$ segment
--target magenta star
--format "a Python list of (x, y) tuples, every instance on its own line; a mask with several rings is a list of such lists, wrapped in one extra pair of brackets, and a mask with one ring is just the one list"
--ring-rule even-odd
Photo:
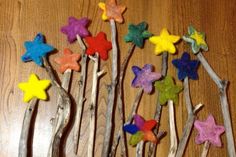
[(69, 17), (68, 21), (68, 25), (61, 28), (61, 32), (67, 35), (68, 41), (71, 43), (75, 41), (76, 39), (76, 35), (78, 35), (82, 38), (89, 36), (90, 34), (87, 28), (87, 27), (89, 23), (89, 19), (85, 17), (80, 19), (79, 20), (74, 17)]
[(152, 72), (153, 68), (154, 67), (150, 64), (146, 64), (141, 70), (139, 67), (135, 66), (132, 67), (133, 73), (134, 71), (135, 76), (134, 80), (132, 82), (132, 87), (139, 87), (143, 88), (144, 92), (149, 93), (152, 91), (153, 87), (153, 82), (161, 78), (161, 74), (160, 73)]
[(198, 134), (195, 139), (195, 141), (197, 144), (201, 144), (205, 142), (205, 141), (209, 141), (212, 145), (219, 147), (223, 146), (222, 145), (220, 137), (221, 134), (224, 133), (225, 129), (224, 126), (218, 125), (216, 125), (214, 118), (211, 114), (210, 114), (207, 119), (207, 120), (203, 122), (198, 120), (197, 119), (194, 123), (194, 127), (198, 130)]

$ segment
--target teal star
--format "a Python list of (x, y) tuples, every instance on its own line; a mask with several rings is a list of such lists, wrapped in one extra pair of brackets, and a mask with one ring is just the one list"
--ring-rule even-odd
[(152, 36), (152, 34), (146, 30), (148, 25), (146, 22), (142, 22), (136, 25), (132, 24), (129, 24), (128, 28), (129, 32), (128, 33), (125, 37), (124, 40), (127, 42), (131, 42), (135, 44), (137, 46), (141, 48), (142, 46), (143, 48), (144, 40)]
[(188, 29), (188, 34), (184, 36), (183, 35), (183, 40), (192, 45), (191, 46), (191, 47), (194, 54), (197, 54), (200, 50), (201, 49), (205, 51), (208, 51), (208, 46), (205, 40), (205, 33), (203, 32), (198, 32), (193, 26), (189, 26)]
[(182, 87), (180, 86), (175, 85), (173, 78), (170, 76), (166, 76), (163, 80), (159, 81), (156, 81), (155, 84), (156, 89), (159, 91), (159, 100), (161, 105), (164, 105), (168, 100), (172, 100), (175, 103), (179, 102), (178, 101), (178, 94), (182, 89)]
[(34, 61), (37, 65), (42, 66), (43, 64), (43, 59), (41, 59), (47, 55), (47, 53), (48, 53), (54, 50), (54, 49), (55, 48), (50, 45), (44, 43), (44, 36), (40, 33), (38, 34), (37, 34), (33, 41), (27, 41), (24, 43), (25, 49), (26, 47), (26, 51), (25, 53), (21, 58), (23, 62)]

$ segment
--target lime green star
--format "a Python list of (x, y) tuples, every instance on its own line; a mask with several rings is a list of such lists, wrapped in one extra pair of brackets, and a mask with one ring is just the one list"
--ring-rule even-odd
[(163, 28), (160, 34), (160, 36), (154, 36), (149, 38), (149, 41), (152, 43), (156, 45), (155, 50), (155, 54), (158, 55), (162, 53), (163, 52), (168, 52), (172, 54), (174, 54), (176, 51), (176, 47), (175, 49), (174, 43), (178, 42), (180, 40), (180, 36), (170, 35), (166, 28)]
[(161, 105), (164, 105), (168, 100), (172, 100), (175, 103), (179, 102), (178, 101), (178, 94), (182, 89), (182, 87), (180, 86), (175, 85), (175, 84), (172, 77), (167, 75), (164, 79), (160, 81), (156, 81), (155, 84), (156, 89), (159, 91), (159, 100)]
[(188, 29), (188, 34), (184, 36), (183, 35), (183, 40), (187, 41), (186, 42), (191, 44), (191, 47), (194, 54), (197, 54), (200, 50), (201, 49), (205, 51), (208, 51), (208, 46), (205, 40), (205, 33), (203, 32), (198, 32), (193, 26), (189, 26)]
[(31, 74), (29, 78), (28, 82), (23, 82), (18, 84), (18, 87), (24, 92), (24, 96), (23, 101), (25, 102), (29, 102), (31, 99), (36, 98), (43, 100), (45, 100), (47, 99), (47, 95), (45, 91), (49, 86), (50, 84), (50, 80), (39, 80), (35, 74)]

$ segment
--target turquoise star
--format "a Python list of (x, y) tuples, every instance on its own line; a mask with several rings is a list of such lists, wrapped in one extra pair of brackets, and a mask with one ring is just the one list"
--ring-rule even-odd
[(178, 94), (182, 89), (182, 87), (180, 86), (175, 85), (173, 78), (170, 76), (166, 76), (163, 80), (159, 81), (156, 81), (155, 84), (156, 89), (159, 91), (159, 100), (161, 105), (164, 105), (168, 100), (172, 100), (175, 103), (179, 102), (178, 101)]
[(44, 36), (40, 33), (38, 34), (37, 34), (33, 41), (27, 41), (24, 43), (25, 49), (26, 47), (26, 51), (25, 53), (21, 58), (23, 62), (34, 61), (37, 65), (42, 66), (43, 64), (43, 59), (41, 59), (47, 55), (47, 53), (48, 53), (54, 50), (54, 49), (55, 48), (50, 45), (44, 43)]
[(152, 34), (146, 30), (148, 25), (146, 22), (142, 22), (136, 25), (132, 24), (129, 24), (128, 28), (129, 32), (128, 33), (125, 37), (124, 40), (127, 42), (131, 42), (135, 44), (137, 46), (141, 48), (142, 46), (143, 48), (144, 40), (152, 36)]

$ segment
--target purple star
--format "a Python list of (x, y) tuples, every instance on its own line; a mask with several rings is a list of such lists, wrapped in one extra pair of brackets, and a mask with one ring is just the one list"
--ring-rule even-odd
[(196, 136), (195, 141), (197, 144), (201, 144), (206, 141), (208, 141), (213, 145), (219, 147), (223, 146), (222, 145), (220, 137), (221, 134), (224, 133), (225, 129), (224, 126), (218, 125), (216, 125), (214, 118), (212, 115), (209, 115), (206, 121), (202, 122), (203, 121), (196, 120), (194, 123), (195, 128), (198, 130), (198, 135)]
[(153, 66), (150, 64), (146, 64), (141, 70), (139, 67), (135, 66), (132, 67), (132, 71), (134, 72), (135, 76), (134, 80), (132, 82), (132, 87), (137, 87), (135, 88), (139, 87), (143, 88), (144, 92), (149, 93), (152, 91), (153, 87), (153, 82), (161, 78), (161, 74), (160, 73), (152, 72)]
[(69, 24), (66, 26), (64, 26), (61, 28), (61, 32), (67, 35), (68, 39), (69, 42), (71, 43), (75, 41), (76, 39), (76, 35), (78, 35), (82, 38), (89, 36), (90, 34), (87, 28), (87, 27), (89, 23), (89, 19), (85, 17), (80, 19), (79, 20), (74, 17), (69, 17), (68, 22)]

